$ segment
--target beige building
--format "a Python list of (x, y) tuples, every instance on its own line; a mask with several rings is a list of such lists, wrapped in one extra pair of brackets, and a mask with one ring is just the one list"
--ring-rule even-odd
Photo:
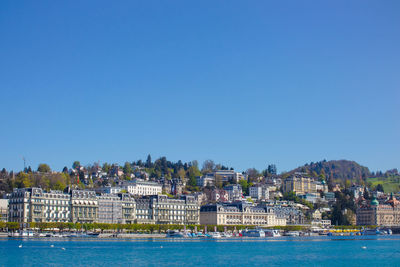
[(385, 203), (381, 204), (375, 198), (368, 204), (362, 204), (358, 207), (357, 211), (356, 220), (357, 225), (366, 225), (389, 226), (400, 226), (400, 202), (392, 195)]
[(92, 223), (97, 222), (98, 218), (98, 200), (95, 191), (77, 190), (72, 190), (71, 195), (71, 215), (73, 223)]
[(286, 219), (282, 218), (278, 218), (272, 209), (259, 207), (250, 206), (243, 203), (234, 203), (230, 204), (211, 204), (200, 207), (200, 224), (205, 225), (243, 225), (272, 226), (282, 226), (286, 225)]
[(122, 205), (122, 223), (128, 224), (132, 224), (135, 223), (136, 217), (136, 204), (135, 199), (128, 194), (120, 194)]
[(316, 193), (317, 191), (317, 185), (318, 183), (311, 178), (300, 176), (293, 176), (288, 178), (283, 181), (283, 192), (287, 193), (288, 192), (294, 192), (297, 194), (295, 195), (301, 194), (312, 193)]

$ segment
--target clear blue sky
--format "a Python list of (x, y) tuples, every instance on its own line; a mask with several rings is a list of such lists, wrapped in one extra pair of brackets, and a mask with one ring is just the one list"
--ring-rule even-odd
[(288, 170), (308, 162), (326, 159), (352, 159), (373, 170), (400, 167), (400, 1), (134, 1), (97, 1), (2, 1), (0, 8), (0, 167), (17, 170), (23, 169), (23, 155), (33, 168), (43, 161), (57, 171), (77, 160), (86, 165), (96, 161), (121, 163), (145, 158), (150, 153), (154, 159), (160, 156), (183, 161), (210, 159), (242, 170), (252, 167), (263, 169), (270, 163), (275, 163), (279, 171)]

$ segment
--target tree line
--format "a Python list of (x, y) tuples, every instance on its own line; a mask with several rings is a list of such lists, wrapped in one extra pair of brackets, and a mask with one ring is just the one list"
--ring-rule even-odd
[[(252, 229), (256, 228), (256, 226), (242, 225), (192, 225), (162, 224), (118, 224), (96, 223), (71, 223), (55, 222), (33, 222), (29, 223), (29, 229), (37, 229), (42, 232), (45, 231), (54, 231), (54, 229), (58, 229), (60, 231), (99, 231), (101, 232), (111, 230), (115, 232), (150, 233), (164, 233), (168, 230), (183, 230), (185, 227), (187, 230), (194, 231), (197, 227), (197, 231), (203, 231), (206, 227), (208, 232), (213, 232), (216, 226), (217, 232), (231, 231), (237, 230)], [(13, 231), (20, 230), (20, 224), (16, 222), (0, 222), (0, 229), (7, 229)], [(306, 229), (308, 227), (289, 225), (285, 226), (275, 226), (269, 228), (287, 231), (297, 231)]]

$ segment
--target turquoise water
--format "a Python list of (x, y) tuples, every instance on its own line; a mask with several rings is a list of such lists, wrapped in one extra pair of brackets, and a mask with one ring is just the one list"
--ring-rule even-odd
[(0, 266), (123, 266), (225, 266), (229, 265), (234, 266), (348, 266), (400, 266), (400, 236), (386, 236), (382, 237), (370, 236), (368, 237), (307, 237), (258, 239), (200, 240), (151, 239), (135, 240), (107, 240), (95, 238), (74, 240), (58, 239), (0, 239)]

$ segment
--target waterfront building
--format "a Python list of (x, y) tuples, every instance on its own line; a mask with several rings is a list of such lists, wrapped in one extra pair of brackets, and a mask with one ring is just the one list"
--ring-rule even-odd
[(154, 196), (146, 196), (136, 200), (136, 211), (137, 223), (171, 224), (199, 224), (199, 206), (194, 196), (183, 196), (179, 199), (175, 199), (169, 198), (165, 195), (156, 195)]
[(254, 185), (249, 188), (249, 193), (250, 197), (258, 200), (267, 199), (269, 199), (269, 189), (267, 185), (263, 184), (256, 184), (258, 185)]
[(152, 206), (154, 207), (154, 219), (157, 224), (199, 224), (199, 206), (196, 200), (193, 196), (183, 196), (179, 199), (171, 199), (164, 195), (159, 195), (157, 196), (152, 196), (151, 199)]
[(268, 226), (286, 225), (286, 219), (277, 217), (272, 209), (265, 207), (255, 206), (242, 202), (238, 202), (234, 203), (221, 203), (211, 204), (205, 205), (200, 208), (200, 223), (203, 225), (252, 225), (263, 226), (270, 227)]
[(237, 184), (232, 184), (234, 185), (228, 185), (223, 188), (228, 194), (228, 197), (229, 201), (241, 200), (243, 196), (242, 188), (241, 185)]
[(292, 175), (294, 176), (288, 178), (284, 180), (283, 185), (283, 192), (287, 193), (290, 192), (295, 192), (297, 196), (298, 194), (303, 195), (307, 193), (317, 193), (317, 186), (318, 182), (314, 181), (312, 178), (301, 176), (303, 175)]
[(50, 192), (46, 192), (39, 188), (22, 188), (20, 189), (15, 189), (9, 196), (9, 221), (14, 222), (26, 223), (31, 222), (69, 222), (71, 214), (70, 203), (70, 195), (62, 192), (63, 191), (51, 190)]
[(8, 204), (9, 200), (7, 199), (0, 199), (0, 222), (7, 222), (8, 220)]
[(357, 225), (367, 225), (390, 226), (400, 226), (400, 202), (391, 194), (390, 198), (386, 201), (384, 203), (380, 204), (374, 196), (373, 200), (369, 203), (365, 203), (364, 201), (358, 205), (356, 212), (356, 221)]
[(136, 222), (140, 224), (154, 224), (155, 222), (153, 211), (154, 210), (152, 204), (151, 199), (148, 197), (144, 197), (136, 199)]
[(71, 195), (71, 212), (72, 216), (71, 221), (74, 223), (92, 223), (97, 222), (98, 218), (98, 200), (95, 191), (83, 190), (72, 190)]
[(291, 201), (280, 201), (277, 200), (273, 201), (267, 201), (263, 202), (260, 204), (261, 206), (271, 208), (277, 216), (277, 217), (285, 219), (287, 224), (294, 225), (300, 224), (304, 224), (305, 222), (305, 217), (302, 211), (296, 206), (297, 204)]
[(120, 197), (116, 195), (112, 194), (103, 193), (97, 197), (98, 203), (98, 218), (97, 222), (99, 223), (118, 224), (122, 223), (122, 201)]
[(124, 181), (121, 186), (129, 193), (133, 195), (139, 196), (154, 195), (161, 194), (162, 192), (162, 185), (158, 183), (150, 181), (146, 181), (141, 179), (136, 179), (132, 181)]
[(130, 195), (127, 193), (121, 193), (117, 195), (120, 197), (122, 206), (122, 223), (125, 224), (131, 224), (135, 223), (136, 219), (136, 202), (134, 198)]

